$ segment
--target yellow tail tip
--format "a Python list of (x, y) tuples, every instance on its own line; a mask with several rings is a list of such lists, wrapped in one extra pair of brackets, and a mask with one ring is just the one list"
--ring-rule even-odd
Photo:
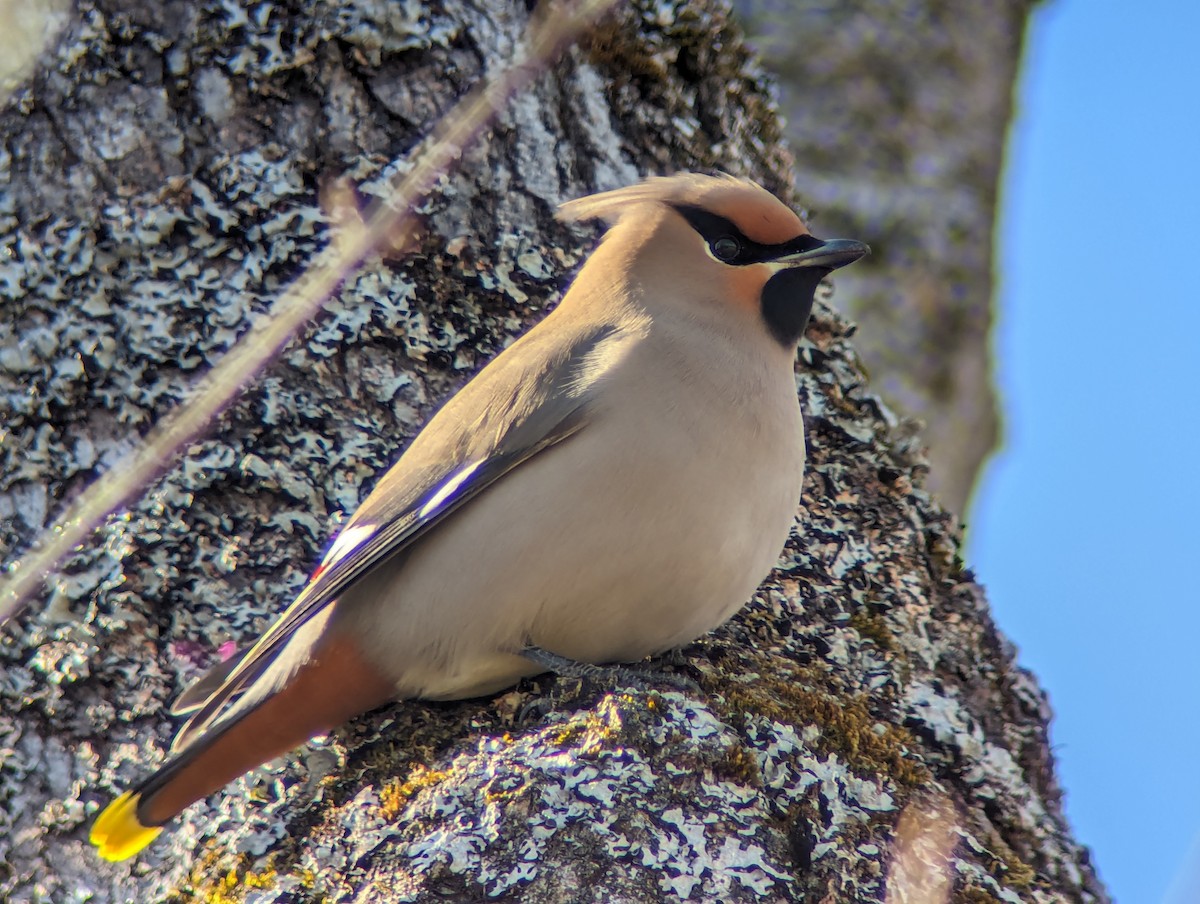
[(140, 823), (136, 813), (140, 795), (127, 790), (106, 807), (94, 822), (89, 837), (90, 842), (98, 848), (98, 853), (103, 859), (114, 862), (129, 858), (145, 848), (162, 830), (161, 826), (146, 826)]

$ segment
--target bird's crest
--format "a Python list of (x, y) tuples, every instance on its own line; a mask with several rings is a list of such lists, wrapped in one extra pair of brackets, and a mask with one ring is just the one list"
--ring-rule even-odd
[(576, 199), (560, 205), (557, 217), (564, 222), (582, 222), (599, 218), (609, 226), (615, 226), (626, 217), (644, 209), (642, 205), (653, 202), (699, 207), (735, 222), (749, 238), (766, 243), (782, 242), (808, 231), (793, 211), (759, 185), (727, 174), (709, 175), (694, 173), (680, 173), (666, 177), (651, 177), (637, 184)]

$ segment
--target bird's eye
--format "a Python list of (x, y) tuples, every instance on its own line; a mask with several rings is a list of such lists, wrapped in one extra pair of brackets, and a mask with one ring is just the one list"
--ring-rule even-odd
[(717, 239), (712, 243), (711, 248), (715, 257), (722, 261), (730, 261), (737, 257), (741, 250), (741, 246), (737, 239), (729, 236), (725, 236)]

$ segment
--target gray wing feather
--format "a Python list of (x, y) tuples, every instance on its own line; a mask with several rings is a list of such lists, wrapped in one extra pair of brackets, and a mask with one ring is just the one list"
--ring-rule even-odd
[[(395, 559), (457, 509), (530, 458), (558, 444), (587, 425), (590, 393), (579, 377), (589, 355), (618, 330), (607, 325), (588, 332), (532, 379), (515, 379), (501, 370), (491, 382), (478, 377), (447, 405), (437, 416), (452, 423), (450, 430), (439, 430), (432, 445), (422, 433), (407, 453), (383, 478), (341, 531), (340, 538), (356, 527), (365, 534), (350, 547), (342, 550), (336, 540), (327, 561), (320, 566), (298, 596), (252, 647), (212, 669), (185, 690), (171, 711), (191, 716), (176, 736), (172, 751), (182, 750), (222, 716), (230, 704), (259, 678), (302, 624), (336, 600), (341, 593), (383, 562)], [(414, 452), (418, 460), (410, 466), (408, 459)], [(479, 449), (480, 441), (492, 446)]]

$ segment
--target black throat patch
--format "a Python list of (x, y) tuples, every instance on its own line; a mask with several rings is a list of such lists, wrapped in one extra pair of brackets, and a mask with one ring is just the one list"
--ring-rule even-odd
[(773, 336), (784, 345), (794, 348), (804, 333), (812, 309), (817, 286), (830, 270), (816, 266), (782, 270), (771, 277), (764, 286), (761, 299), (762, 315)]

